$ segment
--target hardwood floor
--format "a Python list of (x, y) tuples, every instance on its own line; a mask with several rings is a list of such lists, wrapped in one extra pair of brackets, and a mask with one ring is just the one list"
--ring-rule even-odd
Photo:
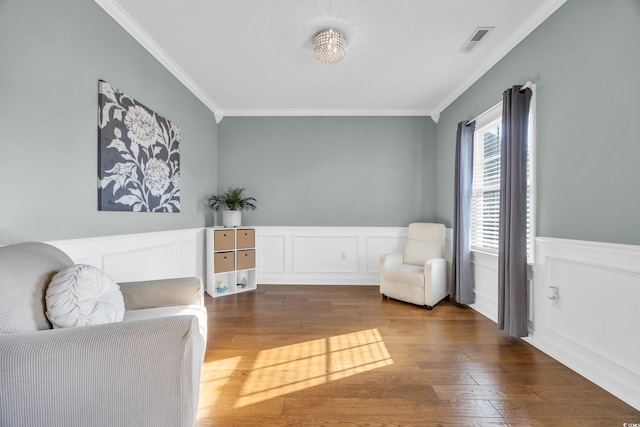
[(206, 297), (209, 319), (208, 347), (202, 374), (198, 426), (528, 426), (621, 426), (625, 423), (640, 423), (640, 412), (616, 398), (523, 341), (505, 336), (494, 323), (473, 310), (447, 301), (430, 310), (392, 300), (382, 300), (375, 286), (296, 286), (260, 285), (258, 291), (214, 299)]

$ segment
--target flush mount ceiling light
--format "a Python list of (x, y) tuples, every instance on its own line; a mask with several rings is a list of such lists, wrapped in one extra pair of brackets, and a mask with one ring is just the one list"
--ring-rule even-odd
[(313, 45), (313, 52), (315, 57), (319, 62), (328, 64), (335, 63), (343, 59), (345, 55), (345, 39), (343, 35), (332, 29), (328, 29), (321, 31), (314, 36)]

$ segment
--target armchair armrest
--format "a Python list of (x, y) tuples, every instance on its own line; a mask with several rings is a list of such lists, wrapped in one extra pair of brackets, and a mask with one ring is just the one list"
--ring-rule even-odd
[(425, 275), (427, 274), (426, 272), (429, 271), (432, 278), (436, 278), (439, 280), (446, 280), (446, 260), (443, 258), (433, 258), (426, 261), (424, 267), (425, 269)]
[(448, 295), (447, 282), (447, 264), (445, 258), (434, 258), (426, 261), (424, 265), (425, 287), (425, 305), (431, 307)]
[(119, 283), (123, 296), (125, 305), (125, 309), (129, 310), (160, 307), (177, 305), (204, 304), (204, 291), (202, 280), (197, 277), (186, 277), (184, 278), (176, 278), (134, 282), (127, 282)]
[(61, 426), (73, 425), (94, 426), (132, 425), (139, 426), (194, 426), (197, 408), (200, 370), (204, 348), (198, 341), (198, 322), (194, 316), (173, 316), (154, 319), (24, 333), (0, 335), (0, 424), (10, 426)]

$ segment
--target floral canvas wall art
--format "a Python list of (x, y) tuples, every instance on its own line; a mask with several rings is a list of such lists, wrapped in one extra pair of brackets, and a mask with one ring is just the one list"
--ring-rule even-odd
[(98, 168), (99, 211), (180, 212), (180, 130), (178, 126), (138, 102), (105, 81), (99, 81)]

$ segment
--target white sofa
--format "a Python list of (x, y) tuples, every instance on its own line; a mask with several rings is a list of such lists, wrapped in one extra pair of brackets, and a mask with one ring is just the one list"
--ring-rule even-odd
[(198, 402), (200, 372), (206, 347), (207, 315), (203, 302), (203, 287), (200, 278), (185, 278), (120, 284), (125, 306), (124, 320), (120, 322), (53, 330), (45, 314), (45, 292), (49, 282), (56, 272), (74, 264), (64, 252), (50, 245), (30, 242), (0, 247), (0, 425), (6, 427), (68, 426), (177, 427), (195, 425)]

